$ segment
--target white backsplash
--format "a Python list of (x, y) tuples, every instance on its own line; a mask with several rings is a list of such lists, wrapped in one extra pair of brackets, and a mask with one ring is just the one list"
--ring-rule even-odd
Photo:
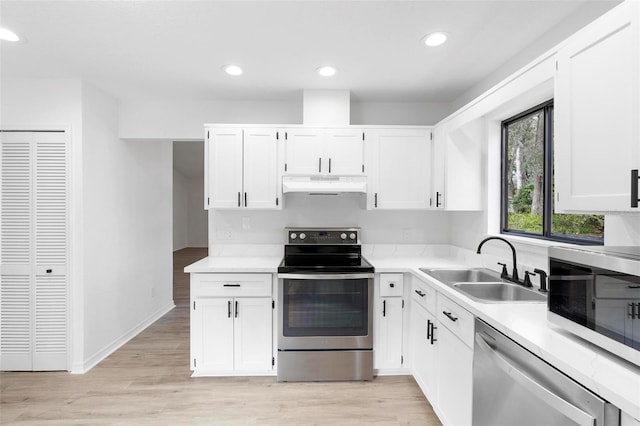
[(357, 195), (341, 196), (314, 196), (299, 194), (286, 196), (284, 209), (275, 211), (245, 210), (211, 210), (209, 214), (209, 244), (211, 248), (221, 244), (285, 244), (284, 227), (361, 227), (361, 243), (369, 244), (449, 244), (449, 220), (446, 212), (432, 211), (381, 211), (364, 209), (364, 196)]

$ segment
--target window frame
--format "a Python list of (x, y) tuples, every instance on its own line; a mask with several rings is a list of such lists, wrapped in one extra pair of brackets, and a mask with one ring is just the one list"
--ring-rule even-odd
[[(553, 203), (553, 179), (554, 167), (553, 150), (554, 100), (551, 99), (506, 119), (501, 122), (501, 149), (500, 154), (501, 166), (500, 217), (500, 233), (503, 234), (549, 241), (560, 242), (581, 245), (604, 245), (604, 236), (600, 238), (584, 236), (572, 236), (552, 233)], [(543, 214), (542, 233), (540, 234), (508, 228), (508, 181), (507, 176), (508, 162), (507, 141), (509, 125), (539, 111), (543, 111), (544, 123), (543, 162)]]

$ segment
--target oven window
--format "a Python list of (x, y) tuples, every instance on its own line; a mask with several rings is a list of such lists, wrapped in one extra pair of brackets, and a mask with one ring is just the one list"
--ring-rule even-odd
[(368, 332), (368, 279), (342, 279), (319, 280), (283, 279), (283, 336), (366, 336)]

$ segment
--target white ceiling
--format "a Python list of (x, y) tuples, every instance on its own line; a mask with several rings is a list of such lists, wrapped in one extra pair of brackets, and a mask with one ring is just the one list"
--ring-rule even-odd
[[(157, 1), (21, 1), (1, 0), (0, 5), (0, 24), (14, 30), (28, 40), (22, 44), (1, 43), (1, 76), (59, 76), (80, 78), (122, 99), (257, 100), (292, 100), (301, 98), (302, 89), (349, 89), (353, 100), (362, 101), (452, 102), (472, 87), (506, 66), (513, 57), (530, 60), (616, 4), (616, 0), (529, 0), (335, 1), (300, 0), (296, 1)], [(450, 43), (429, 50), (419, 42), (422, 37), (435, 29), (450, 32)], [(224, 74), (220, 68), (229, 62), (243, 66), (245, 75), (233, 78)], [(333, 64), (339, 73), (330, 79), (318, 77), (313, 70), (324, 64)], [(522, 58), (523, 53), (530, 53), (531, 58)]]

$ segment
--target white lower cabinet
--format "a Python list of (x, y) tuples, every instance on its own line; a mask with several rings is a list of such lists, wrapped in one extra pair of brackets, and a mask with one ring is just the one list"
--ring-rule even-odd
[(438, 331), (438, 368), (437, 377), (438, 391), (437, 404), (443, 423), (453, 425), (470, 425), (472, 420), (473, 360), (474, 316), (463, 308), (441, 294), (438, 294), (437, 303)]
[(404, 314), (403, 287), (403, 274), (380, 274), (378, 282), (378, 295), (375, 299), (374, 308), (374, 370), (389, 370), (402, 368), (403, 360), (403, 318)]
[(436, 357), (437, 339), (435, 333), (437, 329), (434, 316), (421, 305), (414, 304), (411, 313), (411, 337), (413, 368), (413, 374), (416, 381), (430, 401), (435, 401), (436, 393), (436, 382), (437, 378)]
[(445, 425), (470, 425), (472, 420), (472, 383), (474, 323), (473, 315), (424, 282), (414, 278), (411, 294), (411, 348), (412, 372), (416, 381), (440, 418)]
[(438, 330), (438, 349), (437, 380), (438, 390), (437, 405), (444, 424), (453, 425), (470, 425), (472, 418), (472, 375), (473, 353), (472, 349), (468, 347), (452, 332), (447, 328), (441, 325)]
[(271, 296), (271, 274), (193, 274), (191, 280), (192, 293), (191, 308), (191, 367), (195, 375), (220, 375), (244, 373), (263, 374), (273, 372), (273, 300)]

